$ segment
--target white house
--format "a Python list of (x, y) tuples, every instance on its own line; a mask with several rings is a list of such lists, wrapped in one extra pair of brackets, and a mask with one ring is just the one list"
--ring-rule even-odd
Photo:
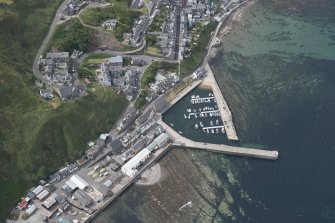
[(102, 27), (107, 28), (112, 29), (117, 25), (118, 21), (119, 20), (113, 19), (109, 19), (105, 21), (104, 21), (102, 25)]
[(125, 164), (121, 167), (121, 171), (125, 174), (130, 177), (134, 177), (135, 175), (138, 171), (136, 168), (140, 165), (149, 157), (151, 152), (147, 149), (146, 148), (142, 150)]

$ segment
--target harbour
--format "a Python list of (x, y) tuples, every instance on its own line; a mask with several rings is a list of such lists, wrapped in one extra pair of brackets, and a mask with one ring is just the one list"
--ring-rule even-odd
[[(42, 199), (34, 200), (35, 214), (28, 221), (56, 221), (57, 216), (61, 215), (75, 222), (90, 222), (104, 209), (125, 191), (132, 183), (136, 181), (142, 172), (166, 153), (172, 147), (178, 147), (183, 148), (187, 147), (217, 153), (270, 160), (277, 160), (279, 153), (275, 150), (265, 150), (228, 145), (239, 140), (234, 125), (232, 115), (212, 72), (206, 56), (203, 65), (191, 75), (193, 79), (189, 85), (175, 96), (171, 101), (166, 101), (167, 94), (162, 95), (155, 100), (143, 111), (138, 111), (140, 118), (130, 112), (123, 119), (127, 121), (130, 116), (133, 122), (121, 134), (113, 135), (107, 133), (102, 135), (94, 142), (88, 142), (89, 149), (87, 157), (83, 157), (74, 164), (66, 166), (50, 177), (50, 183), (42, 183), (36, 187), (42, 189), (32, 195), (38, 195), (42, 191), (49, 196), (46, 200)], [(171, 112), (178, 103), (186, 100), (190, 108), (174, 114), (184, 121), (171, 120), (164, 122), (162, 117), (165, 112)], [(211, 86), (212, 90), (207, 91), (207, 95), (193, 94), (188, 98), (191, 91), (198, 91), (198, 85)], [(16, 208), (23, 210), (30, 200), (23, 199)], [(194, 139), (195, 132), (200, 135), (199, 139), (205, 139), (202, 143)], [(46, 189), (50, 184), (54, 185), (53, 191)], [(182, 124), (184, 127), (191, 126), (183, 131), (179, 129)], [(211, 50), (213, 37), (209, 44)], [(84, 165), (90, 162), (90, 166)], [(216, 37), (217, 30), (213, 36)], [(212, 142), (211, 138), (217, 140)], [(120, 149), (113, 152), (116, 148)], [(72, 215), (75, 211), (76, 215)]]

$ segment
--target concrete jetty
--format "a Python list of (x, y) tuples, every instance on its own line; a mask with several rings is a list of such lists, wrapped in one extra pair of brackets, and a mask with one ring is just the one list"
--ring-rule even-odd
[(179, 146), (199, 149), (203, 150), (231, 155), (244, 156), (248, 157), (264, 159), (275, 160), (277, 159), (279, 155), (278, 151), (274, 150), (270, 151), (271, 150), (263, 150), (243, 147), (239, 147), (220, 144), (213, 144), (201, 142), (196, 142), (186, 138), (182, 136), (176, 132), (169, 126), (160, 119), (156, 122), (158, 123), (163, 126), (163, 127), (169, 135), (173, 138), (175, 142), (173, 145), (175, 146)]
[(211, 126), (209, 127), (202, 127), (203, 130), (212, 129), (221, 129), (225, 127), (223, 126)]
[(196, 104), (206, 103), (211, 102), (211, 99), (215, 99), (215, 97), (207, 97), (203, 98), (193, 98), (191, 99), (191, 103)]
[(204, 81), (209, 83), (212, 88), (217, 104), (218, 108), (219, 109), (221, 114), (221, 118), (225, 127), (225, 130), (227, 134), (228, 139), (237, 141), (238, 139), (236, 131), (233, 123), (232, 116), (232, 115), (219, 87), (217, 83), (211, 68), (208, 63), (207, 61), (204, 65), (206, 68), (207, 72), (207, 76)]

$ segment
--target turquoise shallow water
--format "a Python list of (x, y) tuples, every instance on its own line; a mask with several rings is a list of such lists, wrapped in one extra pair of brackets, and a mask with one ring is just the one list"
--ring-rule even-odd
[[(223, 182), (230, 182), (227, 187), (211, 187), (217, 198), (228, 193), (233, 202), (228, 202), (229, 211), (223, 212), (218, 211), (221, 204), (213, 205), (214, 214), (210, 219), (216, 222), (300, 223), (326, 223), (335, 221), (335, 134), (335, 9), (335, 2), (328, 0), (308, 0), (264, 1), (260, 0), (247, 11), (241, 23), (234, 24), (234, 28), (230, 34), (224, 38), (224, 49), (211, 63), (225, 97), (233, 114), (235, 124), (241, 143), (259, 147), (274, 148), (280, 151), (280, 159), (276, 161), (267, 161), (204, 153), (184, 152), (202, 160), (218, 177)], [(141, 188), (133, 187), (113, 205), (98, 218), (96, 222), (131, 222), (158, 222), (150, 218), (150, 212), (155, 208), (145, 206), (151, 198), (153, 187)], [(202, 140), (201, 136), (193, 135), (193, 124), (186, 124), (182, 114), (176, 114), (175, 119), (168, 118), (167, 122), (173, 122), (176, 128), (184, 129), (183, 134)], [(179, 178), (174, 185), (189, 184), (201, 186), (201, 180), (181, 182)], [(202, 219), (194, 217), (180, 222), (209, 222)], [(171, 157), (169, 165), (182, 163), (175, 155)], [(225, 136), (210, 139), (219, 143), (226, 143)], [(164, 180), (158, 187), (170, 186)], [(190, 173), (181, 168), (179, 172), (186, 172), (185, 180)], [(181, 103), (181, 107), (186, 106), (189, 99)], [(167, 178), (174, 179), (174, 174), (169, 174)], [(159, 201), (164, 201), (164, 199), (156, 195)], [(229, 188), (229, 193), (223, 188)], [(175, 200), (174, 195), (169, 200)], [(143, 214), (143, 209), (148, 214)]]

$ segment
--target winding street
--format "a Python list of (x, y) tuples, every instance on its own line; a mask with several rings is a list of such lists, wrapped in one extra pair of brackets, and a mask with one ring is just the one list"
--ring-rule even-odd
[[(62, 11), (67, 4), (68, 4), (70, 0), (64, 0), (57, 10), (48, 32), (42, 43), (36, 53), (33, 64), (33, 72), (35, 77), (41, 81), (46, 84), (50, 84), (49, 80), (43, 77), (42, 73), (40, 72), (38, 63), (40, 57), (43, 53), (45, 49), (57, 26), (62, 23), (68, 19), (75, 17), (79, 18), (80, 22), (85, 26), (103, 32), (108, 32), (101, 29), (86, 24), (80, 19), (79, 14), (74, 16), (65, 16), (66, 20), (61, 19), (62, 15)], [(166, 61), (175, 63), (179, 61), (167, 60), (162, 58), (150, 56), (136, 55), (131, 55), (139, 52), (143, 50), (146, 46), (146, 42), (143, 35), (139, 48), (129, 51), (102, 49), (98, 49), (82, 54), (78, 60), (80, 64), (87, 56), (103, 52), (121, 56), (126, 55), (132, 58), (142, 58), (145, 62), (149, 64), (153, 61)], [(157, 3), (156, 0), (152, 5), (147, 5), (149, 11), (151, 16), (154, 12), (154, 7)], [(89, 7), (105, 7), (110, 5), (103, 5), (95, 3), (90, 3)], [(52, 87), (60, 87), (53, 83)]]
[(49, 30), (46, 37), (44, 38), (42, 43), (38, 50), (37, 50), (33, 65), (33, 72), (36, 78), (40, 79), (43, 83), (49, 83), (49, 81), (45, 78), (42, 75), (42, 74), (39, 69), (38, 63), (39, 59), (47, 45), (57, 25), (61, 23), (62, 22), (61, 17), (61, 12), (65, 6), (65, 5), (69, 3), (70, 0), (65, 0), (59, 7), (50, 26)]

